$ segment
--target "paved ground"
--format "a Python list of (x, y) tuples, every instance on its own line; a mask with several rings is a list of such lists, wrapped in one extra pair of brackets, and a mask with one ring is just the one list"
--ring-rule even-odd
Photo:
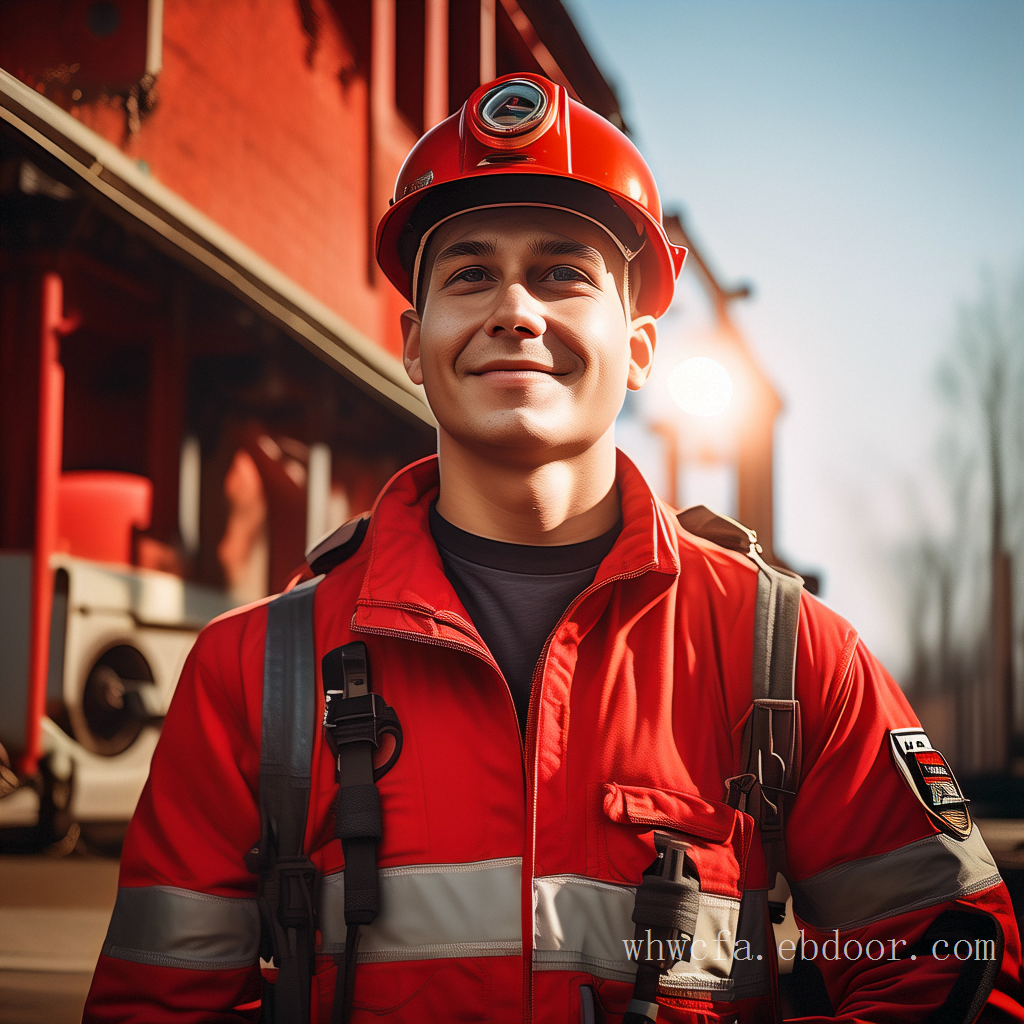
[(118, 863), (114, 858), (91, 858), (74, 855), (66, 858), (0, 856), (0, 1020), (5, 1024), (75, 1024), (81, 1020), (82, 1009), (116, 895)]
[[(62, 858), (43, 855), (27, 857), (0, 856), (0, 1021), (4, 1024), (78, 1024), (116, 895), (118, 863), (114, 858), (80, 856), (76, 853)], [(1024, 860), (1024, 821), (987, 821), (978, 823), (1006, 876), (1020, 879)], [(778, 938), (796, 937), (791, 913)]]

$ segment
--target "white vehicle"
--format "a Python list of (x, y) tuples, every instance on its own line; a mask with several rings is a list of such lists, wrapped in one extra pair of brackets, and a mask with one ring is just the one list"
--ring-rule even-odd
[[(46, 689), (46, 712), (40, 718), (40, 752), (52, 780), (66, 793), (64, 810), (77, 822), (124, 822), (130, 818), (148, 774), (150, 760), (182, 666), (201, 626), (233, 604), (223, 592), (187, 582), (167, 573), (55, 554), (50, 558), (54, 582)], [(29, 672), (32, 554), (1, 552), (0, 567), (0, 738), (9, 749), (23, 749), (29, 724)], [(40, 792), (25, 785), (0, 802), (0, 826), (35, 826), (40, 815)]]

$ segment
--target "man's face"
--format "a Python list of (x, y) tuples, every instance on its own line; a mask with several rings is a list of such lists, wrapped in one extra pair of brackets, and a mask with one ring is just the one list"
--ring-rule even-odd
[(567, 458), (587, 450), (610, 433), (627, 388), (640, 388), (648, 375), (653, 354), (654, 326), (649, 317), (631, 321), (623, 305), (624, 258), (611, 238), (599, 227), (570, 213), (534, 207), (505, 207), (460, 215), (440, 227), (430, 241), (424, 262), (425, 298), (421, 315), (411, 311), (403, 315), (406, 367), (413, 382), (422, 383), (442, 432), (464, 447), (479, 451), (501, 449), (505, 459), (530, 461)]

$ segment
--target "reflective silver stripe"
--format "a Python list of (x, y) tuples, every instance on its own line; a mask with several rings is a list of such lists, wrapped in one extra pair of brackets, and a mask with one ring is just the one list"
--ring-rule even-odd
[[(361, 926), (358, 959), (361, 963), (465, 957), (521, 955), (521, 858), (507, 858), (471, 863), (415, 865), (380, 869), (381, 913), (373, 924)], [(344, 872), (324, 877), (321, 892), (320, 923), (323, 953), (336, 954), (344, 949), (346, 927), (344, 920)]]
[[(543, 876), (534, 881), (534, 967), (538, 970), (576, 970), (615, 980), (630, 981), (635, 977), (636, 961), (628, 951), (627, 942), (633, 939), (635, 928), (632, 918), (635, 888), (597, 881), (582, 875)], [(746, 892), (741, 910), (740, 900), (702, 893), (690, 962), (677, 964), (662, 980), (662, 988), (672, 992), (697, 991), (729, 1000), (759, 995), (769, 990), (768, 961), (765, 931), (767, 893), (763, 891)], [(645, 945), (639, 955), (645, 959), (648, 953)]]
[(635, 897), (635, 888), (611, 884), (577, 875), (542, 876), (534, 880), (534, 966), (541, 970), (581, 970), (619, 980), (632, 980), (636, 969), (628, 959), (622, 940), (633, 936), (634, 928), (631, 918)]
[(854, 929), (890, 917), (971, 894), (996, 884), (1001, 878), (976, 825), (967, 840), (961, 842), (942, 833), (907, 845), (888, 853), (841, 864), (799, 882), (790, 882), (795, 912), (802, 920), (822, 931)]
[(152, 965), (202, 970), (220, 970), (253, 966), (258, 962), (260, 923), (256, 899), (226, 898), (169, 886), (119, 888), (102, 953), (113, 958)]

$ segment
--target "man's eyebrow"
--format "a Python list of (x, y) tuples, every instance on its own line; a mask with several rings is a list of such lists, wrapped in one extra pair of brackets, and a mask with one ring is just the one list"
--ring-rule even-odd
[(435, 266), (439, 264), (466, 257), (493, 257), (496, 252), (496, 246), (494, 240), (468, 240), (454, 243), (444, 248), (437, 256), (434, 261)]
[(598, 250), (588, 245), (571, 239), (544, 239), (534, 241), (531, 245), (531, 249), (536, 256), (575, 256), (591, 262), (603, 262), (604, 258)]

